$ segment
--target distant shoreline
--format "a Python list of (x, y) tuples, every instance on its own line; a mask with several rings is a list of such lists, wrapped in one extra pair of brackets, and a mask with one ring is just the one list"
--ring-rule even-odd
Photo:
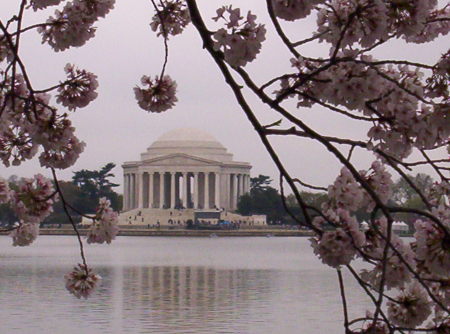
[[(124, 228), (119, 231), (119, 236), (134, 236), (157, 237), (311, 237), (315, 234), (311, 231), (299, 230), (269, 229), (251, 229), (229, 230), (196, 230), (174, 229), (159, 229), (133, 228)], [(40, 228), (40, 235), (59, 236), (75, 235), (76, 234), (74, 230), (69, 228)], [(79, 229), (80, 235), (85, 235), (89, 229), (81, 228)], [(412, 234), (400, 234), (399, 237), (412, 237)], [(10, 232), (0, 232), (0, 235), (8, 235)]]
[[(314, 234), (309, 231), (272, 229), (264, 229), (252, 230), (248, 229), (234, 230), (187, 230), (175, 229), (171, 230), (167, 229), (139, 229), (135, 228), (131, 229), (126, 228), (119, 230), (119, 236), (137, 236), (160, 237), (300, 237), (311, 236)], [(40, 235), (75, 235), (75, 231), (73, 229), (61, 228), (40, 228)], [(81, 235), (85, 235), (88, 229), (79, 229)], [(8, 233), (0, 233), (4, 235)]]

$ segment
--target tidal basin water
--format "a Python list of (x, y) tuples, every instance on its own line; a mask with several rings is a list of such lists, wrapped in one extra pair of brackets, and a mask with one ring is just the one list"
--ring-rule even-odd
[[(120, 237), (110, 245), (85, 245), (88, 261), (103, 278), (99, 289), (87, 300), (79, 300), (65, 291), (63, 275), (80, 261), (76, 239), (69, 236), (42, 236), (29, 248), (12, 247), (10, 238), (3, 235), (0, 239), (0, 333), (48, 334), (147, 333), (170, 334), (193, 333), (231, 333), (280, 334), (303, 333), (307, 334), (342, 333), (343, 318), (336, 272), (322, 264), (313, 254), (307, 238), (177, 238), (155, 237)], [(364, 314), (369, 301), (359, 290), (351, 278), (346, 276), (350, 315), (356, 317)]]

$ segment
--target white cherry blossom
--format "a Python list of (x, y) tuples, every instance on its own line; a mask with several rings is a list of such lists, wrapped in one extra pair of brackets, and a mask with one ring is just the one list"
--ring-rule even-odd
[(97, 243), (101, 244), (105, 242), (109, 244), (116, 236), (119, 230), (117, 225), (118, 221), (118, 215), (110, 206), (110, 201), (104, 197), (100, 199), (94, 221), (89, 230), (87, 234), (87, 243)]
[(37, 237), (39, 233), (39, 223), (28, 223), (20, 222), (18, 227), (15, 228), (10, 234), (13, 240), (13, 246), (27, 246), (31, 244)]
[(68, 108), (70, 110), (74, 110), (77, 108), (82, 108), (86, 106), (98, 96), (96, 90), (98, 86), (97, 76), (84, 70), (76, 69), (72, 64), (66, 64), (65, 71), (67, 75), (67, 81), (63, 82), (58, 89), (57, 101)]
[(100, 280), (101, 280), (101, 276), (93, 273), (92, 269), (81, 264), (78, 264), (78, 266), (74, 267), (73, 270), (64, 276), (66, 282), (65, 286), (68, 291), (75, 296), (80, 299), (82, 297), (86, 299), (90, 296), (97, 286)]
[(399, 327), (415, 328), (423, 323), (431, 314), (431, 309), (429, 300), (426, 292), (416, 281), (401, 291), (400, 295), (396, 297), (396, 301), (388, 301), (387, 304), (388, 316), (394, 325), (401, 326)]
[(172, 108), (178, 100), (176, 97), (176, 92), (177, 84), (168, 75), (164, 75), (161, 80), (157, 75), (154, 80), (149, 76), (144, 75), (141, 79), (141, 83), (146, 88), (135, 87), (134, 90), (135, 96), (139, 106), (143, 109), (147, 111), (159, 113)]
[(189, 12), (184, 1), (178, 0), (165, 0), (158, 4), (158, 12), (155, 13), (153, 17), (150, 25), (153, 31), (158, 31), (158, 36), (161, 35), (167, 37), (170, 35), (176, 36), (175, 35), (181, 34), (184, 29), (190, 22), (190, 17)]

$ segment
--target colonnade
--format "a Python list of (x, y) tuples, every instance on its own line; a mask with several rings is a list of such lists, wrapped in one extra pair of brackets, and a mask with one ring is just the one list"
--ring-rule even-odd
[(137, 208), (152, 208), (169, 209), (188, 208), (201, 209), (224, 208), (233, 210), (237, 208), (237, 204), (238, 198), (250, 190), (250, 175), (242, 173), (221, 173), (217, 172), (175, 171), (164, 172), (152, 171), (128, 172), (124, 174), (124, 211)]

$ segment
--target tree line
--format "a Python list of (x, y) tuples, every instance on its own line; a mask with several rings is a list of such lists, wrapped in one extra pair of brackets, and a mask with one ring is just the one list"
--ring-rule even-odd
[[(72, 179), (69, 181), (59, 181), (59, 186), (64, 194), (66, 202), (70, 204), (70, 213), (72, 217), (77, 223), (81, 222), (81, 214), (90, 214), (95, 213), (100, 198), (105, 197), (111, 202), (111, 207), (116, 211), (122, 210), (122, 195), (117, 193), (114, 189), (119, 186), (110, 180), (115, 176), (111, 171), (117, 166), (111, 162), (96, 170), (92, 170), (84, 169), (74, 172)], [(40, 225), (59, 224), (66, 224), (70, 223), (59, 198), (53, 208), (53, 213), (48, 216)], [(0, 223), (3, 225), (11, 225), (18, 221), (18, 218), (8, 204), (0, 204)], [(11, 189), (16, 189), (20, 177), (13, 175), (8, 178), (8, 182)]]
[[(271, 224), (286, 224), (293, 225), (298, 223), (290, 216), (293, 215), (300, 221), (304, 221), (304, 216), (293, 194), (286, 195), (284, 203), (279, 191), (271, 186), (272, 181), (269, 176), (264, 175), (260, 175), (251, 179), (250, 188), (250, 192), (240, 197), (238, 203), (238, 213), (245, 215), (256, 214), (260, 214), (267, 215), (267, 221)], [(395, 182), (392, 188), (393, 195), (391, 200), (391, 204), (400, 205), (410, 208), (419, 209), (424, 209), (424, 205), (420, 198), (411, 186), (402, 178)], [(328, 197), (325, 191), (310, 192), (302, 190), (301, 194), (306, 204), (315, 207), (319, 207), (327, 201)], [(419, 173), (414, 176), (408, 175), (418, 189), (425, 193), (429, 190), (434, 181), (428, 174)], [(417, 218), (415, 215), (400, 214), (396, 214), (396, 219), (405, 222), (411, 226)], [(366, 221), (370, 219), (369, 213), (364, 210), (358, 210), (355, 215), (359, 222)]]

